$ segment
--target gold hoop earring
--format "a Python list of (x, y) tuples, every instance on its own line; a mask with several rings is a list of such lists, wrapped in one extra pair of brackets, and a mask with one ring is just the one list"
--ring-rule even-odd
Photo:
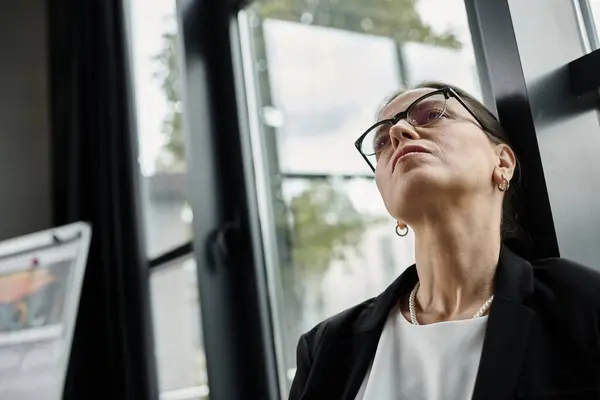
[(498, 189), (502, 192), (504, 192), (508, 190), (510, 186), (510, 182), (502, 173), (502, 181), (499, 185), (498, 183)]
[(398, 237), (404, 237), (408, 235), (409, 229), (407, 225), (404, 225), (404, 229), (401, 228), (399, 224), (397, 224), (395, 228), (395, 231)]

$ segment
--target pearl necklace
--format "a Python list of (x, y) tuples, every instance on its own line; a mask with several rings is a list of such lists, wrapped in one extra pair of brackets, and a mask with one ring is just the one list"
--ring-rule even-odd
[[(414, 325), (419, 325), (416, 317), (415, 306), (415, 299), (416, 293), (420, 285), (420, 282), (417, 282), (414, 288), (411, 292), (409, 296), (409, 308), (411, 323)], [(487, 312), (490, 307), (494, 297), (493, 294), (483, 305), (476, 314), (472, 317), (473, 319), (481, 317)]]

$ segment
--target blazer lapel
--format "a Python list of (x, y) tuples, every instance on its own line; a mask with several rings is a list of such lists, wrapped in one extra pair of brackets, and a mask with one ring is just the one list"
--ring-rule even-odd
[(411, 266), (402, 274), (380, 295), (365, 309), (350, 327), (344, 329), (345, 333), (326, 339), (327, 342), (322, 344), (320, 358), (327, 361), (326, 368), (317, 368), (311, 374), (303, 399), (354, 399), (374, 358), (383, 328), (390, 312), (401, 296), (412, 288), (418, 279), (415, 267)]
[(503, 245), (495, 278), (495, 289), (494, 300), (491, 307), (473, 396), (473, 400), (502, 400), (514, 398), (531, 327), (535, 314), (529, 309), (522, 305), (523, 300), (533, 292), (533, 269), (529, 263), (514, 254)]

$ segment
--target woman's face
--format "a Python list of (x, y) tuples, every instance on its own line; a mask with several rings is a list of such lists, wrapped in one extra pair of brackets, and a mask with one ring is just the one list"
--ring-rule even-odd
[[(494, 145), (472, 116), (455, 98), (451, 97), (447, 102), (446, 114), (434, 123), (425, 127), (413, 127), (404, 118), (389, 129), (389, 144), (379, 153), (375, 172), (376, 182), (388, 212), (398, 221), (410, 224), (430, 207), (443, 208), (473, 196), (497, 196), (497, 184), (502, 182), (502, 173), (510, 180), (515, 161), (513, 152), (505, 145)], [(392, 118), (396, 114), (405, 110), (413, 101), (435, 89), (424, 88), (413, 90), (400, 95), (390, 102), (381, 112), (380, 119)], [(404, 156), (398, 156), (408, 151)]]

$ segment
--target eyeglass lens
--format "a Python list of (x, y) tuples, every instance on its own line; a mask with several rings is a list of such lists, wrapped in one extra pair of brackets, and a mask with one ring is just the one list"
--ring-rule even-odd
[[(413, 103), (407, 111), (406, 119), (408, 123), (416, 127), (422, 127), (430, 125), (439, 120), (446, 110), (446, 97), (441, 92), (424, 98), (416, 103)], [(391, 145), (390, 130), (398, 120), (394, 119), (384, 121), (372, 127), (362, 140), (361, 147), (361, 152), (366, 156), (373, 167), (375, 167), (380, 154)]]

